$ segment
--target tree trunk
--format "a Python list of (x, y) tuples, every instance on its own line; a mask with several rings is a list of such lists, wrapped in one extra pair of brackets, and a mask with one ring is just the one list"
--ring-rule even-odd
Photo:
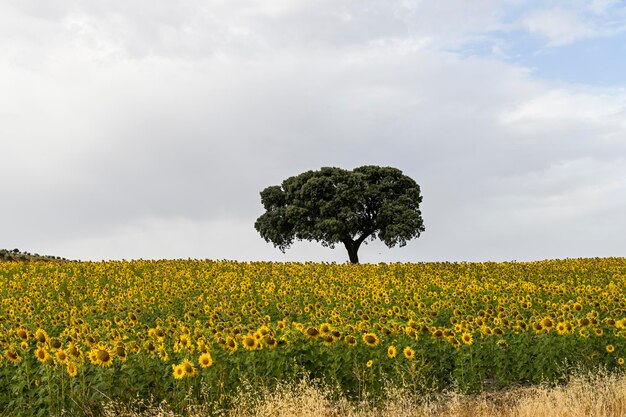
[(343, 242), (348, 252), (350, 262), (354, 264), (358, 264), (359, 262), (357, 253), (360, 246), (361, 242), (356, 242), (350, 239), (347, 239), (343, 241)]

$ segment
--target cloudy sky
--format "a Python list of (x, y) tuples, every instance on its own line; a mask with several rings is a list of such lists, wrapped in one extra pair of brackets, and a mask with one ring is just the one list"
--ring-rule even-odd
[(369, 164), (397, 167), (420, 184), (424, 198), (422, 208), (426, 231), (404, 247), (390, 249), (376, 241), (362, 248), (359, 254), (363, 262), (497, 261), (626, 255), (626, 2), (607, 0), (437, 0), (107, 0), (0, 0), (0, 178), (2, 182), (0, 246), (82, 260), (152, 258), (193, 258), (294, 261), (347, 261), (345, 248), (328, 249), (315, 243), (297, 242), (284, 254), (261, 238), (252, 225), (262, 212), (259, 191), (301, 172), (329, 165), (348, 169)]

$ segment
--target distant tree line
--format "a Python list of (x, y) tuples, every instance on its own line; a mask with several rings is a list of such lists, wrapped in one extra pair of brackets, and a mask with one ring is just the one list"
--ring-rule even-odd
[(37, 253), (32, 253), (25, 251), (23, 252), (16, 248), (12, 250), (0, 249), (0, 261), (14, 261), (19, 262), (42, 261), (68, 261), (68, 259), (57, 256), (41, 255)]

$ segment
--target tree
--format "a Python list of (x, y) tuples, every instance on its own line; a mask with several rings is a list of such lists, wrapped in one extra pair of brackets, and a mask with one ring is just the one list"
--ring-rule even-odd
[(407, 241), (419, 236), (425, 230), (419, 206), (422, 201), (419, 184), (393, 167), (363, 166), (350, 171), (332, 167), (324, 167), (317, 171), (308, 171), (284, 180), (281, 186), (270, 186), (261, 191), (261, 201), (266, 211), (255, 221), (255, 228), (266, 241), (272, 243), (283, 252), (296, 240), (319, 241), (323, 246), (334, 248), (336, 244), (343, 243), (352, 263), (358, 263), (358, 251), (360, 246), (368, 237), (372, 240), (378, 238), (389, 247), (405, 246)]

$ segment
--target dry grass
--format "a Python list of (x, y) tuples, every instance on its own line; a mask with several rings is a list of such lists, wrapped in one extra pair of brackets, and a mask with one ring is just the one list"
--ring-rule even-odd
[[(463, 395), (453, 392), (438, 394), (427, 400), (419, 398), (402, 389), (392, 389), (388, 391), (388, 398), (382, 406), (373, 406), (367, 399), (356, 404), (343, 398), (331, 400), (334, 396), (332, 389), (306, 381), (293, 385), (283, 385), (271, 391), (267, 390), (253, 394), (243, 386), (231, 409), (213, 415), (237, 417), (292, 417), (427, 417), (498, 417), (626, 417), (626, 375), (598, 373), (590, 375), (579, 375), (571, 378), (567, 385), (558, 387), (543, 386), (514, 388), (505, 391), (470, 395)], [(141, 413), (129, 411), (127, 407), (114, 407), (109, 405), (105, 413), (106, 417), (178, 417), (164, 406), (149, 409)], [(190, 409), (189, 416), (197, 417), (210, 415), (200, 406)]]

